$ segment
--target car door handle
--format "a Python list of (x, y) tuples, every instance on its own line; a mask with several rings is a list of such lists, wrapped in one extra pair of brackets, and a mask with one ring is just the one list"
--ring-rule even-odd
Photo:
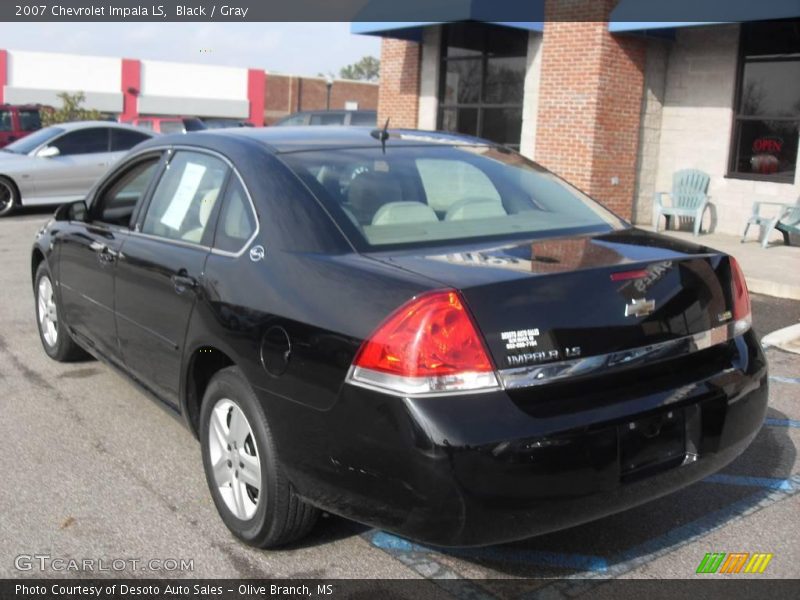
[(171, 279), (176, 293), (181, 294), (188, 289), (195, 289), (198, 284), (196, 279), (188, 275), (183, 270), (177, 274), (172, 276)]

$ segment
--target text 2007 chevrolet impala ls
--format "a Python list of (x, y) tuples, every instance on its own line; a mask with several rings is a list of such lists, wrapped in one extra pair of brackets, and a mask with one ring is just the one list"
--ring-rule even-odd
[(321, 509), (431, 544), (456, 546), (490, 544), (540, 534), (617, 512), (679, 489), (723, 467), (746, 448), (761, 427), (767, 404), (767, 364), (751, 327), (750, 301), (742, 273), (734, 258), (707, 248), (637, 230), (543, 168), (504, 148), (474, 138), (410, 131), (305, 127), (231, 130), (160, 137), (139, 145), (96, 185), (86, 201), (62, 206), (37, 236), (31, 264), (40, 337), (48, 356), (67, 361), (88, 352), (123, 371), (183, 419), (200, 440), (207, 482), (222, 519), (237, 537), (260, 548), (284, 544), (308, 533)]

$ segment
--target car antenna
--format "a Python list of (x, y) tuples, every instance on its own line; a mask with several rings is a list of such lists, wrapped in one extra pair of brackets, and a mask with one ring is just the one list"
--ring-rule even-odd
[(376, 129), (371, 131), (370, 135), (381, 142), (383, 155), (385, 154), (386, 148), (386, 142), (389, 137), (388, 129), (390, 118), (387, 118), (383, 129)]

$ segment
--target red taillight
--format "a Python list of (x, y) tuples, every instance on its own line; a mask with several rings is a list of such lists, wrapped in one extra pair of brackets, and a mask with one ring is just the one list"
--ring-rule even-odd
[(750, 327), (751, 323), (751, 307), (748, 289), (744, 275), (736, 259), (731, 256), (730, 261), (732, 288), (732, 312), (735, 325), (735, 333), (742, 333)]
[(449, 289), (423, 294), (411, 300), (392, 313), (364, 343), (354, 359), (351, 379), (357, 382), (368, 383), (406, 393), (426, 393), (495, 387), (497, 383), (489, 356), (478, 332), (458, 293)]

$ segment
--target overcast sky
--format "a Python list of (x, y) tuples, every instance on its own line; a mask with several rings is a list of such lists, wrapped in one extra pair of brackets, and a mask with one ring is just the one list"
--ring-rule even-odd
[(355, 62), (364, 55), (380, 56), (380, 38), (349, 34), (350, 23), (131, 23), (7, 23), (0, 23), (0, 46), (7, 49), (44, 51), (163, 60), (257, 68), (289, 74), (310, 75), (332, 72), (337, 75), (340, 67)]

